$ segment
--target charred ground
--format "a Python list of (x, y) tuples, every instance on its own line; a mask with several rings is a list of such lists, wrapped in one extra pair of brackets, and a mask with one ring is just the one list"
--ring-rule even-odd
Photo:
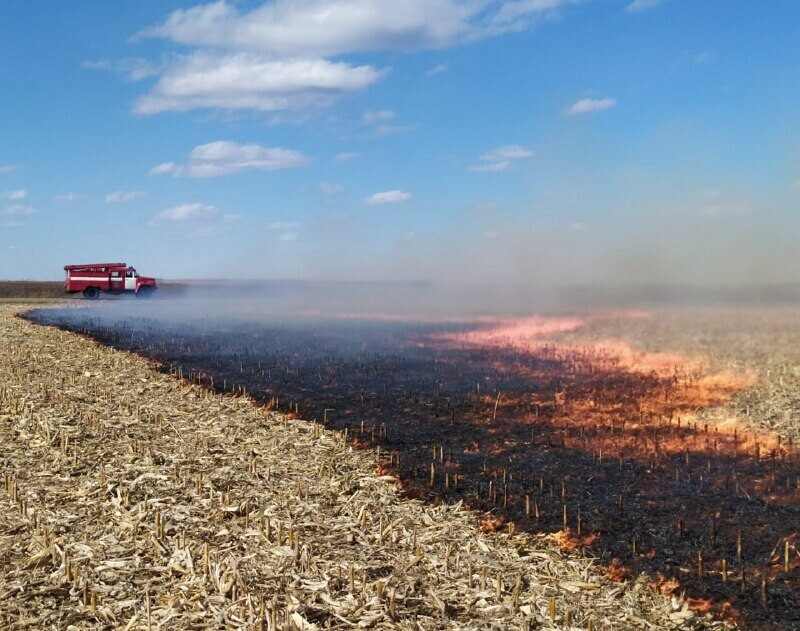
[[(648, 368), (644, 355), (638, 368), (611, 346), (589, 344), (577, 334), (563, 334), (566, 343), (474, 343), (469, 332), (488, 330), (491, 325), (312, 320), (258, 324), (211, 320), (189, 325), (70, 309), (40, 311), (32, 317), (153, 358), (166, 371), (235, 396), (246, 394), (265, 404), (344, 431), (355, 446), (375, 449), (378, 472), (395, 474), (407, 493), (436, 502), (461, 500), (479, 512), (485, 529), (511, 528), (560, 533), (564, 547), (589, 545), (619, 576), (644, 571), (663, 589), (685, 590), (696, 607), (741, 617), (750, 626), (792, 628), (798, 624), (800, 561), (794, 526), (800, 516), (800, 462), (791, 440), (737, 426), (705, 422), (700, 412), (721, 405), (750, 385), (745, 378), (721, 374), (701, 362), (663, 362)], [(604, 319), (599, 326), (611, 330), (619, 320)]]

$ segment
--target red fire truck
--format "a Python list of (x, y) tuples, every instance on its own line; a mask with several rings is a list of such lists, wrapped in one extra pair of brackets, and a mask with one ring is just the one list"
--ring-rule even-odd
[(114, 294), (120, 294), (132, 292), (138, 297), (143, 298), (150, 297), (157, 288), (157, 284), (155, 278), (140, 276), (133, 267), (129, 267), (126, 263), (102, 263), (96, 264), (65, 265), (64, 269), (66, 273), (65, 288), (68, 293), (75, 293), (82, 292), (86, 299), (95, 299), (103, 292)]

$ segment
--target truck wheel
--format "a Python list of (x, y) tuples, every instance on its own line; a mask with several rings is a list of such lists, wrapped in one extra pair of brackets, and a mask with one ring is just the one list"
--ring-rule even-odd
[(151, 297), (153, 292), (152, 288), (148, 286), (141, 286), (136, 293), (136, 297), (144, 299)]
[(83, 292), (83, 297), (90, 300), (94, 300), (98, 298), (100, 293), (96, 287), (87, 287)]

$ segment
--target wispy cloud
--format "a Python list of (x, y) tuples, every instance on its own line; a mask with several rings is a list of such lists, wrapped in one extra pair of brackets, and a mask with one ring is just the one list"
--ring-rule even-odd
[(510, 166), (511, 162), (507, 160), (500, 161), (492, 162), (469, 166), (467, 170), (473, 172), (493, 173), (505, 171)]
[[(402, 10), (387, 11), (385, 3), (366, 0), (276, 0), (246, 5), (230, 0), (220, 0), (173, 11), (164, 21), (137, 34), (133, 39), (162, 38), (190, 48), (188, 53), (168, 60), (163, 67), (136, 59), (87, 62), (86, 67), (115, 70), (137, 79), (155, 72), (160, 77), (149, 93), (137, 100), (134, 111), (141, 115), (206, 108), (237, 110), (280, 111), (327, 106), (341, 96), (367, 88), (381, 79), (388, 71), (367, 65), (356, 66), (340, 61), (344, 56), (385, 51), (414, 52), (427, 49), (437, 50), (523, 30), (546, 18), (575, 0), (500, 0), (496, 2), (452, 0), (403, 0)], [(433, 75), (447, 69), (440, 63)]]
[(569, 227), (571, 231), (578, 232), (582, 232), (588, 230), (588, 226), (584, 223), (575, 221), (577, 222), (572, 222)]
[(508, 32), (519, 32), (574, 0), (501, 0), (497, 2), (464, 2), (460, 0), (404, 0), (401, 11), (387, 11), (384, 3), (375, 1), (331, 0), (277, 0), (262, 3), (249, 10), (240, 11), (236, 4), (224, 0), (173, 11), (162, 24), (144, 30), (139, 36), (165, 38), (184, 45), (254, 51), (285, 58), (310, 57), (333, 57), (361, 52), (394, 51), (412, 52), (424, 49), (439, 49)]
[[(0, 222), (0, 226), (7, 228), (15, 228), (23, 225), (23, 218), (37, 214), (38, 210), (32, 206), (25, 204), (16, 203), (0, 207), (0, 218), (4, 218)], [(9, 199), (8, 194), (5, 198)]]
[(374, 127), (372, 131), (372, 136), (378, 138), (407, 133), (413, 131), (418, 127), (414, 124), (403, 125), (381, 124)]
[(0, 165), (0, 175), (8, 174), (19, 170), (22, 166), (15, 164), (6, 164), (4, 165)]
[(407, 192), (399, 190), (391, 190), (393, 191), (380, 192), (373, 194), (365, 200), (365, 204), (370, 205), (388, 205), (401, 203), (409, 201), (413, 198), (411, 194)]
[(362, 122), (365, 124), (370, 125), (386, 121), (390, 121), (394, 119), (396, 115), (394, 111), (386, 109), (382, 110), (372, 111), (366, 111), (362, 116)]
[(200, 203), (187, 203), (171, 207), (159, 213), (149, 221), (149, 225), (153, 226), (163, 224), (177, 223), (184, 222), (191, 220), (206, 219), (212, 218), (216, 215), (217, 211), (215, 207), (211, 205)]
[(273, 231), (282, 230), (294, 230), (298, 228), (300, 224), (295, 221), (281, 220), (277, 220), (279, 221), (274, 221), (267, 224), (267, 230)]
[(287, 220), (278, 220), (271, 222), (266, 226), (267, 230), (275, 232), (283, 232), (278, 236), (278, 240), (282, 242), (295, 242), (298, 238), (298, 234), (297, 230), (300, 226), (299, 222)]
[(149, 170), (149, 175), (157, 175), (170, 174), (177, 175), (180, 170), (180, 168), (176, 163), (172, 162), (166, 162), (153, 167)]
[(792, 184), (792, 188), (795, 190), (800, 190), (800, 178), (797, 178)]
[(610, 109), (616, 105), (616, 99), (612, 98), (601, 98), (597, 99), (591, 98), (585, 98), (579, 100), (566, 108), (565, 113), (571, 116), (581, 115)]
[(697, 222), (699, 218), (709, 222), (716, 221), (730, 221), (736, 218), (745, 218), (759, 213), (762, 209), (762, 205), (755, 199), (745, 194), (735, 192), (731, 193), (715, 189), (709, 188), (672, 202), (653, 213), (653, 217), (669, 221)]
[(150, 93), (140, 98), (135, 104), (134, 113), (142, 116), (171, 111), (186, 111), (198, 109), (249, 110), (271, 112), (329, 105), (339, 96), (361, 90), (378, 81), (387, 72), (366, 65), (356, 66), (320, 59), (277, 59), (263, 54), (247, 52), (228, 54), (198, 52), (185, 57), (165, 70)]
[(52, 199), (59, 203), (67, 203), (77, 201), (82, 199), (85, 197), (83, 194), (74, 192), (70, 192), (62, 194), (57, 195)]
[(718, 59), (718, 53), (714, 51), (700, 51), (702, 52), (695, 53), (692, 57), (692, 62), (699, 65), (708, 64), (712, 63)]
[(128, 80), (136, 82), (150, 77), (157, 76), (163, 69), (163, 65), (155, 64), (146, 59), (129, 57), (115, 60), (105, 59), (84, 61), (81, 65), (85, 69), (109, 71), (124, 75)]
[(340, 152), (333, 157), (337, 161), (343, 162), (352, 160), (358, 157), (360, 154), (356, 152)]
[(16, 201), (23, 200), (27, 199), (28, 195), (28, 191), (25, 189), (17, 189), (4, 194), (4, 197), (8, 200)]
[(648, 10), (654, 8), (667, 0), (632, 0), (634, 1), (627, 5), (626, 11), (630, 13), (636, 13)]
[(534, 151), (521, 145), (506, 145), (490, 151), (482, 155), (478, 158), (482, 164), (475, 165), (468, 167), (468, 170), (474, 172), (499, 172), (504, 171), (511, 165), (513, 161), (530, 158), (535, 155)]
[(496, 162), (502, 160), (514, 160), (534, 157), (534, 151), (519, 145), (509, 145), (495, 149), (480, 156), (479, 159), (482, 161)]
[(169, 174), (194, 178), (206, 178), (223, 176), (250, 170), (261, 170), (268, 171), (304, 167), (312, 161), (308, 156), (298, 151), (276, 147), (265, 147), (256, 144), (242, 145), (228, 141), (218, 141), (195, 147), (190, 154), (187, 165), (179, 165), (173, 162), (163, 163), (152, 168), (149, 173), (153, 175)]
[(14, 204), (3, 207), (2, 214), (6, 216), (12, 216), (17, 217), (28, 216), (38, 213), (37, 209), (29, 205), (21, 204)]
[(337, 195), (344, 192), (344, 187), (338, 184), (330, 182), (324, 181), (319, 183), (318, 188), (320, 192), (324, 195), (328, 196), (332, 196)]
[(448, 68), (446, 64), (441, 63), (436, 65), (424, 73), (426, 77), (431, 77), (447, 72)]
[(105, 203), (119, 203), (132, 201), (147, 198), (147, 193), (140, 191), (115, 191), (105, 196)]
[(696, 212), (701, 216), (708, 218), (731, 217), (741, 217), (751, 215), (759, 211), (759, 207), (751, 200), (743, 197), (726, 195), (719, 191), (713, 189), (704, 191), (696, 195)]
[(716, 62), (719, 56), (718, 52), (711, 50), (691, 50), (687, 49), (680, 54), (671, 65), (675, 69), (687, 66), (691, 66), (700, 67), (710, 65)]
[(382, 110), (368, 111), (362, 115), (362, 123), (371, 128), (371, 136), (375, 138), (404, 133), (412, 131), (417, 127), (412, 124), (398, 125), (391, 122), (397, 117), (394, 111), (387, 109)]
[(354, 214), (352, 210), (347, 210), (343, 211), (331, 211), (326, 213), (325, 216), (328, 219), (332, 221), (343, 221), (352, 218)]

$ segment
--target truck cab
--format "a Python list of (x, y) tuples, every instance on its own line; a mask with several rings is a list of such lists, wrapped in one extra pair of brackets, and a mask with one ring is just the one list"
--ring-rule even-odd
[(130, 267), (125, 271), (124, 290), (127, 291), (135, 291), (137, 282), (137, 273), (135, 269)]

